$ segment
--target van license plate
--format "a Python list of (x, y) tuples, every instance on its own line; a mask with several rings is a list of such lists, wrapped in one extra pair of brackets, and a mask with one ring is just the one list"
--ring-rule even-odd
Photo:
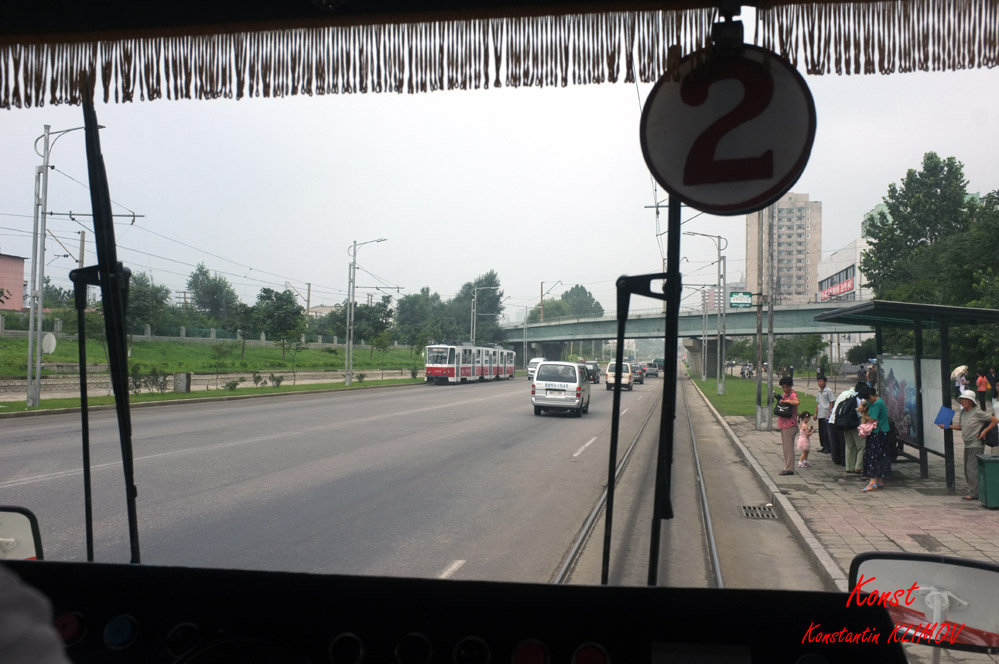
[(560, 397), (564, 396), (565, 391), (563, 390), (547, 390), (547, 396), (552, 397)]

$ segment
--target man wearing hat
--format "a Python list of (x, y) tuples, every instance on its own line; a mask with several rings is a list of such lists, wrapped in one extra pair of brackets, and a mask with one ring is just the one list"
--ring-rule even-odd
[[(952, 429), (962, 432), (964, 444), (965, 475), (969, 490), (963, 499), (969, 501), (978, 499), (978, 481), (977, 456), (984, 453), (984, 439), (987, 432), (997, 425), (997, 418), (977, 408), (976, 392), (965, 389), (958, 398), (961, 408), (958, 424), (952, 425)], [(938, 425), (943, 429), (947, 428), (942, 425)]]

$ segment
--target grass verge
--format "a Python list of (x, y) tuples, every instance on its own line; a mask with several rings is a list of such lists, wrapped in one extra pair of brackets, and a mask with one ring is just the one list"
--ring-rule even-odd
[[(743, 416), (755, 418), (756, 408), (756, 379), (745, 379), (737, 377), (727, 376), (725, 382), (725, 395), (717, 395), (717, 383), (716, 379), (701, 380), (697, 378), (693, 379), (718, 412), (725, 416)], [(816, 401), (815, 396), (804, 392), (801, 387), (795, 390), (799, 398), (799, 413), (807, 410), (814, 415), (816, 411)], [(766, 381), (764, 381), (761, 396), (767, 408), (772, 408), (772, 403), (767, 403)]]
[[(411, 379), (401, 378), (399, 379), (373, 380), (369, 379), (360, 384), (356, 383), (349, 387), (342, 383), (319, 383), (311, 384), (240, 388), (236, 390), (205, 390), (188, 393), (154, 393), (146, 392), (130, 395), (129, 400), (130, 404), (212, 398), (222, 399), (226, 398), (302, 392), (317, 392), (351, 390), (382, 386), (423, 384), (424, 378)], [(0, 402), (0, 413), (76, 408), (80, 408), (81, 402), (80, 398), (61, 398), (57, 399), (42, 399), (38, 407), (26, 408), (26, 401), (14, 401)], [(114, 396), (88, 396), (88, 407), (114, 405)]]

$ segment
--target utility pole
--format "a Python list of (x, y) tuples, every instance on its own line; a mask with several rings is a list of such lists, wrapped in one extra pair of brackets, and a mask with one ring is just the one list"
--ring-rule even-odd
[(307, 314), (311, 307), (311, 282), (307, 282), (307, 286), (306, 309)]
[[(774, 339), (773, 316), (774, 310), (774, 292), (776, 281), (775, 273), (776, 251), (775, 243), (776, 205), (772, 205), (769, 210), (768, 243), (769, 264), (768, 269), (769, 280), (768, 288), (768, 397), (773, 394), (773, 383), (774, 365), (773, 361)], [(772, 422), (772, 410), (768, 408), (766, 412), (767, 416), (766, 430), (770, 431)]]
[(762, 397), (762, 322), (763, 318), (762, 311), (764, 299), (763, 283), (764, 265), (764, 226), (768, 211), (758, 211), (757, 252), (757, 323), (756, 346), (756, 424), (757, 430), (763, 430), (764, 410), (765, 403)]
[(378, 239), (359, 243), (355, 240), (348, 250), (351, 260), (349, 264), (348, 283), (347, 328), (346, 350), (345, 385), (349, 387), (352, 383), (353, 371), (354, 318), (355, 310), (354, 304), (356, 289), (356, 257), (358, 248), (366, 244), (384, 242), (387, 238)]

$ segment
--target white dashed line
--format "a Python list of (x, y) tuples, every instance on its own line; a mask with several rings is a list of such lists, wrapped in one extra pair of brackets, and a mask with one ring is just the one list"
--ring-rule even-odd
[(598, 438), (593, 436), (593, 438), (576, 451), (572, 456), (572, 458), (576, 458), (590, 445)]
[(455, 560), (437, 576), (438, 579), (445, 579), (450, 577), (456, 572), (465, 564), (466, 560)]

